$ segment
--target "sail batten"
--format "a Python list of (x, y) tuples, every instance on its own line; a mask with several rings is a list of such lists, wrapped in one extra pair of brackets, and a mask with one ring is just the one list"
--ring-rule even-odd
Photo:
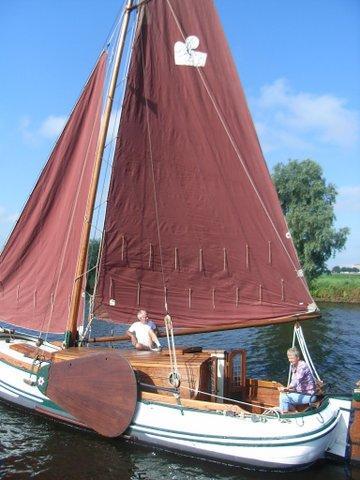
[(0, 297), (0, 321), (33, 330), (60, 333), (64, 331), (68, 316), (70, 296), (74, 279), (76, 260), (79, 247), (80, 227), (83, 223), (85, 207), (93, 166), (102, 108), (103, 90), (107, 57), (104, 51), (100, 57), (32, 193), (0, 257), (0, 282), (2, 293)]
[[(105, 223), (105, 234), (94, 313), (115, 322), (128, 323), (140, 305), (150, 311), (153, 317), (160, 319), (168, 309), (176, 327), (199, 328), (245, 324), (262, 320), (307, 313), (308, 306), (313, 302), (303, 278), (298, 275), (300, 265), (269, 174), (236, 70), (212, 2), (208, 0), (187, 3), (176, 0), (152, 1), (143, 5), (133, 49), (112, 172)], [(111, 284), (111, 299), (108, 292)]]

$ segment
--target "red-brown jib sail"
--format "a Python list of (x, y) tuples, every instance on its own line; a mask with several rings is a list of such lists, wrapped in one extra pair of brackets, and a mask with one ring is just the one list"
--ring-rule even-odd
[(100, 122), (107, 54), (103, 52), (55, 147), (0, 257), (0, 320), (19, 326), (31, 329), (52, 332), (64, 332), (68, 316), (69, 302), (75, 273), (81, 227), (84, 217), (84, 212), (93, 166)]
[(106, 215), (104, 243), (96, 302), (95, 314), (118, 322), (129, 323), (139, 306), (146, 307), (157, 320), (168, 310), (176, 327), (207, 327), (253, 324), (257, 320), (306, 313), (312, 300), (302, 275), (296, 253), (262, 154), (240, 82), (220, 24), (211, 1), (152, 0), (142, 6), (134, 45), (113, 168)]

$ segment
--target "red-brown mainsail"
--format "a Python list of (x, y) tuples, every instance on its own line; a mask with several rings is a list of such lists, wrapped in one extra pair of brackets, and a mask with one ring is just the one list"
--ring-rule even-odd
[(43, 330), (53, 332), (64, 332), (68, 316), (69, 300), (72, 289), (79, 246), (79, 239), (84, 216), (84, 211), (92, 172), (101, 114), (107, 54), (103, 52), (59, 139), (0, 257), (0, 319), (11, 324), (37, 330)]
[[(175, 327), (206, 327), (244, 325), (260, 320), (305, 313), (313, 301), (301, 274), (300, 267), (258, 140), (239, 79), (220, 24), (211, 1), (164, 0), (147, 2), (142, 6), (129, 74), (111, 180), (106, 217), (104, 243), (96, 302), (95, 314), (119, 322), (128, 323), (139, 306), (147, 308), (156, 319), (162, 318), (167, 309), (171, 313)], [(178, 41), (188, 57), (194, 55), (189, 49), (190, 42), (195, 46), (200, 41), (196, 51), (208, 54), (204, 66), (178, 65), (174, 59), (174, 46)], [(184, 40), (195, 35), (195, 42)]]

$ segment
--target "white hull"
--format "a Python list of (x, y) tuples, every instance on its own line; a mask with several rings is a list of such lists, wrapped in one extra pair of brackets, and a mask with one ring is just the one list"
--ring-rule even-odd
[[(335, 442), (334, 433), (341, 428), (343, 421), (341, 410), (338, 405), (328, 402), (316, 412), (279, 418), (266, 415), (225, 416), (223, 412), (211, 412), (182, 407), (178, 405), (167, 405), (149, 401), (138, 401), (136, 411), (132, 422), (124, 437), (131, 440), (152, 445), (186, 454), (207, 458), (220, 462), (245, 465), (261, 468), (284, 469), (294, 469), (303, 467), (323, 457)], [(0, 399), (68, 423), (84, 426), (41, 394), (37, 386), (27, 384), (23, 381), (30, 378), (29, 373), (6, 363), (0, 359)], [(32, 360), (9, 348), (9, 344), (0, 340), (0, 351), (30, 365)], [(31, 379), (35, 381), (37, 376), (33, 375)], [(51, 350), (50, 344), (47, 348)]]
[(245, 417), (230, 417), (215, 412), (211, 413), (177, 407), (170, 407), (148, 403), (139, 402), (134, 420), (130, 428), (129, 435), (136, 440), (165, 448), (189, 453), (193, 455), (209, 458), (223, 462), (241, 464), (267, 468), (296, 468), (312, 463), (323, 457), (332, 439), (332, 435), (339, 419), (338, 412), (329, 406), (317, 414), (281, 420), (273, 417), (258, 415), (249, 415)]

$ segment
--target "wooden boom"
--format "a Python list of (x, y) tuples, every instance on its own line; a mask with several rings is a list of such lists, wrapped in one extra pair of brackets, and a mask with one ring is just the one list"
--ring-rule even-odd
[[(243, 328), (257, 327), (260, 326), (296, 322), (300, 320), (309, 320), (322, 317), (318, 311), (313, 313), (305, 314), (301, 314), (293, 316), (279, 317), (271, 319), (263, 319), (250, 321), (246, 323), (227, 325), (198, 328), (182, 328), (174, 329), (174, 335), (180, 336), (181, 335), (185, 335), (201, 333), (206, 333), (225, 330), (233, 330)], [(110, 336), (94, 337), (87, 340), (88, 343), (115, 342), (129, 340), (128, 335), (121, 335), (117, 336)], [(160, 337), (165, 337), (167, 333), (161, 332), (157, 335)]]

